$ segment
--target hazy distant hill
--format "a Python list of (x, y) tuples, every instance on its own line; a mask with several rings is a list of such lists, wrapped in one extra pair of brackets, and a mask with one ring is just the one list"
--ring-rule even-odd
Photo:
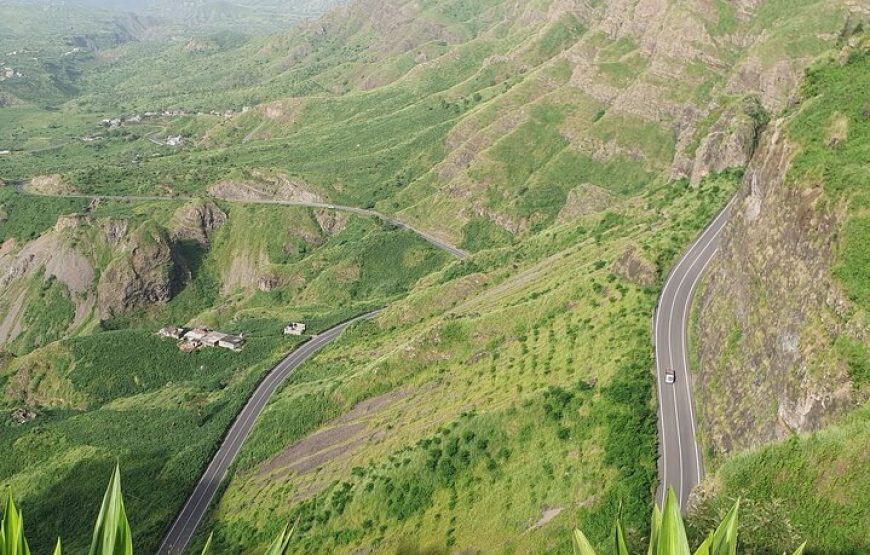
[[(153, 16), (177, 31), (179, 27), (191, 30), (213, 30), (217, 28), (228, 28), (245, 33), (270, 31), (284, 28), (306, 18), (319, 15), (331, 7), (340, 4), (342, 0), (183, 0), (179, 1), (165, 0), (79, 0), (68, 4), (76, 4), (114, 11), (131, 11), (141, 15)], [(60, 2), (48, 0), (36, 0), (31, 3), (56, 5)]]
[[(129, 42), (144, 41), (146, 51), (155, 44), (159, 47), (171, 42), (195, 40), (194, 45), (209, 45), (214, 41), (226, 47), (226, 39), (215, 39), (211, 35), (229, 33), (237, 43), (250, 36), (285, 31), (299, 22), (319, 17), (326, 9), (339, 4), (341, 0), (183, 0), (179, 2), (167, 0), (12, 0), (0, 3), (0, 67), (12, 67), (20, 78), (0, 83), (0, 91), (5, 97), (41, 105), (55, 105), (81, 93), (79, 79), (94, 65), (96, 53), (117, 47)], [(197, 42), (207, 36), (211, 42)]]

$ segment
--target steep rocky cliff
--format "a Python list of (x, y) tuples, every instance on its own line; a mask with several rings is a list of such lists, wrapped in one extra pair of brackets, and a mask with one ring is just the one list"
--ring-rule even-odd
[(214, 233), (227, 222), (227, 214), (211, 201), (195, 201), (191, 204), (183, 207), (175, 213), (172, 224), (173, 230), (173, 237), (177, 240), (187, 240), (194, 241), (205, 247), (209, 246)]
[(107, 319), (128, 313), (134, 309), (168, 302), (184, 282), (186, 273), (183, 263), (174, 256), (170, 237), (166, 231), (155, 225), (146, 225), (134, 232), (121, 249), (121, 254), (112, 261), (101, 274), (98, 286), (99, 309), (101, 319)]
[(799, 105), (769, 125), (747, 170), (743, 189), (734, 203), (720, 253), (698, 298), (696, 337), (699, 348), (695, 389), (703, 438), (715, 464), (719, 456), (799, 432), (816, 430), (833, 422), (866, 397), (867, 347), (870, 339), (864, 290), (870, 281), (866, 250), (867, 192), (866, 169), (869, 119), (864, 109), (870, 87), (866, 44), (856, 39), (829, 64), (810, 70)]

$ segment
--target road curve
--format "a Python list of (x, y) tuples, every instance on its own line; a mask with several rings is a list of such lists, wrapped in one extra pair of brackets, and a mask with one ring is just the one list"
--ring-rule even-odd
[(302, 364), (322, 348), (337, 338), (348, 326), (359, 321), (372, 318), (382, 311), (378, 310), (338, 325), (306, 342), (276, 365), (256, 388), (250, 398), (237, 416), (198, 483), (166, 535), (158, 551), (158, 555), (180, 555), (184, 551), (206, 512), (229, 468), (235, 460), (243, 444), (249, 435), (254, 423), (277, 388)]
[[(691, 246), (675, 266), (666, 280), (654, 318), (654, 335), (659, 413), (659, 486), (655, 500), (662, 508), (667, 488), (673, 488), (682, 507), (686, 507), (690, 493), (704, 476), (703, 464), (698, 443), (687, 349), (688, 320), (694, 291), (707, 267), (718, 249), (722, 231), (727, 221), (731, 204), (729, 204)], [(674, 384), (665, 383), (665, 373), (672, 368), (677, 378)]]
[[(377, 219), (397, 227), (414, 233), (432, 245), (459, 259), (463, 259), (469, 256), (468, 252), (452, 245), (432, 235), (403, 222), (374, 210), (349, 206), (317, 202), (259, 199), (246, 199), (242, 200), (226, 199), (218, 199), (226, 202), (244, 204), (265, 204), (327, 209), (356, 214)], [(48, 195), (30, 192), (25, 189), (23, 182), (13, 184), (17, 193), (38, 196), (49, 196), (59, 198), (73, 198), (124, 201), (166, 201), (170, 200), (183, 201), (193, 200), (200, 197), (184, 196), (175, 196), (143, 195), (139, 196), (123, 195), (108, 195), (69, 193), (53, 195)]]

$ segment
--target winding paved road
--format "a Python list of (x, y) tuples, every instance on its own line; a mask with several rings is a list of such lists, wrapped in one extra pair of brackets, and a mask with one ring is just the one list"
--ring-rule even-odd
[[(660, 444), (659, 475), (660, 480), (656, 501), (662, 508), (667, 487), (673, 488), (682, 508), (686, 507), (690, 493), (703, 477), (704, 471), (698, 442), (692, 395), (687, 348), (688, 321), (693, 293), (703, 274), (719, 247), (721, 233), (727, 221), (731, 203), (726, 207), (692, 245), (672, 270), (663, 288), (654, 320), (654, 334), (659, 412), (658, 420)], [(665, 374), (668, 369), (674, 369), (676, 380), (673, 384), (666, 383)]]
[[(438, 238), (401, 221), (371, 209), (317, 202), (259, 199), (221, 199), (216, 199), (231, 203), (248, 204), (265, 204), (327, 209), (356, 214), (377, 219), (397, 227), (414, 233), (437, 248), (442, 250), (457, 258), (462, 259), (468, 257), (469, 253)], [(202, 197), (180, 196), (145, 196), (80, 194), (69, 194), (46, 195), (26, 191), (23, 182), (13, 184), (16, 191), (20, 194), (39, 196), (49, 196), (59, 198), (72, 198), (122, 201), (188, 201)]]
[(184, 551), (213, 499), (217, 490), (250, 433), (251, 429), (267, 403), (276, 390), (294, 371), (322, 348), (333, 341), (349, 326), (361, 320), (373, 318), (382, 311), (377, 310), (336, 326), (306, 342), (275, 366), (258, 386), (231, 426), (222, 443), (180, 513), (174, 521), (158, 551), (158, 555), (179, 555)]

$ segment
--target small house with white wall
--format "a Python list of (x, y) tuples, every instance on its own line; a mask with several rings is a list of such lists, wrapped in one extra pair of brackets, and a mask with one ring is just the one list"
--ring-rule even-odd
[(218, 342), (218, 346), (229, 349), (235, 351), (239, 351), (243, 348), (245, 339), (241, 336), (227, 334)]
[(227, 334), (217, 331), (211, 331), (202, 338), (202, 343), (208, 346), (215, 347), (219, 345), (220, 341), (224, 339)]
[(202, 342), (203, 338), (210, 332), (206, 329), (202, 328), (196, 328), (189, 331), (183, 335), (184, 339), (189, 342)]
[(302, 323), (297, 322), (286, 325), (284, 329), (284, 334), (292, 336), (301, 336), (306, 330), (306, 325)]

